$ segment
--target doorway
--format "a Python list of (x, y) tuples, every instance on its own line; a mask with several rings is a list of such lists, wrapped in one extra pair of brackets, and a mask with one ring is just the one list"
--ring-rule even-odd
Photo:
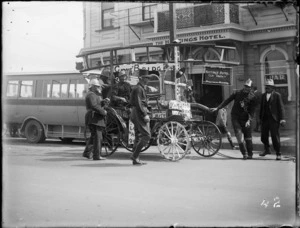
[[(194, 91), (195, 97), (196, 102), (204, 105), (210, 108), (213, 108), (218, 106), (223, 100), (223, 87), (220, 85), (203, 84), (202, 82), (202, 78), (203, 74), (191, 74), (191, 78), (193, 82)], [(206, 120), (210, 121), (215, 122), (216, 116), (217, 115), (208, 114), (205, 116)]]

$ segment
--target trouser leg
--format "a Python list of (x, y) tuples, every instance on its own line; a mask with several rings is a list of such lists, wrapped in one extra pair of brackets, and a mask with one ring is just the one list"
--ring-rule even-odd
[(262, 121), (261, 128), (261, 141), (264, 145), (265, 150), (266, 152), (270, 152), (269, 138), (269, 134), (270, 128), (269, 120), (266, 119)]
[(240, 151), (243, 154), (241, 155), (246, 155), (246, 150), (245, 146), (243, 142), (243, 137), (242, 128), (240, 123), (236, 118), (232, 118), (232, 124), (234, 129), (235, 135), (237, 139)]
[(94, 129), (93, 146), (94, 147), (93, 154), (93, 159), (99, 159), (100, 155), (101, 155), (102, 143), (103, 138), (102, 137), (102, 131), (101, 127), (97, 126), (95, 126)]
[(274, 149), (275, 150), (277, 155), (281, 155), (280, 150), (281, 145), (280, 142), (279, 126), (279, 122), (278, 124), (277, 122), (272, 120), (272, 124), (270, 125), (270, 129), (272, 142)]
[(136, 139), (134, 146), (134, 152), (133, 150), (132, 158), (137, 159), (143, 147), (146, 146), (149, 141), (151, 137), (150, 132), (150, 124), (144, 122), (143, 118), (138, 115), (137, 114), (137, 110), (133, 109), (131, 117), (132, 122), (134, 123), (135, 131)]
[(83, 155), (85, 157), (90, 157), (91, 154), (93, 149), (93, 137), (90, 136), (86, 143), (86, 146), (84, 150)]
[(244, 134), (244, 138), (246, 143), (246, 145), (248, 156), (253, 156), (253, 151), (252, 134), (252, 129), (251, 125), (248, 127), (246, 127), (245, 124), (242, 128), (243, 134)]
[(234, 148), (234, 143), (233, 145), (232, 137), (230, 133), (231, 132), (227, 132), (227, 138), (232, 148)]

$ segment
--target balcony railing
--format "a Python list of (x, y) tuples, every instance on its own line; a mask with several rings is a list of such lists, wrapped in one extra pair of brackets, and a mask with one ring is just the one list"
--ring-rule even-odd
[[(201, 5), (189, 8), (176, 9), (177, 29), (213, 25), (218, 24), (225, 24), (225, 9), (224, 4), (213, 4), (209, 5)], [(157, 31), (160, 32), (169, 31), (170, 26), (169, 19), (169, 11), (165, 11), (163, 12), (158, 12), (158, 27)], [(239, 13), (238, 6), (234, 4), (229, 4), (229, 19), (230, 23), (239, 23)]]

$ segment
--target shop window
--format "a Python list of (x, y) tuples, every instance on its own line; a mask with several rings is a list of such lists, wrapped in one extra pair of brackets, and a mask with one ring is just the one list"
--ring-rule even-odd
[(283, 100), (284, 104), (285, 103), (289, 100), (288, 99), (290, 93), (288, 85), (289, 84), (287, 70), (286, 60), (284, 56), (280, 51), (276, 50), (272, 51), (270, 51), (266, 56), (264, 60), (265, 71), (264, 74), (265, 80), (268, 79), (273, 79), (274, 81), (275, 86), (275, 90), (280, 93), (281, 93)]
[(114, 13), (114, 3), (102, 3), (102, 28), (112, 28), (113, 26), (114, 20), (114, 16), (111, 14)]
[(29, 98), (27, 97), (32, 97), (33, 93), (33, 81), (21, 81), (20, 86), (21, 86), (20, 91), (20, 97), (24, 97)]
[(17, 97), (18, 93), (19, 83), (17, 80), (12, 80), (14, 81), (8, 81), (7, 87), (7, 91), (6, 96), (9, 97)]

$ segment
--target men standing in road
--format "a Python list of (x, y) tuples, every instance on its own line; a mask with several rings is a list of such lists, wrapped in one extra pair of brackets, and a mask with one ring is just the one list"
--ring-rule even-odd
[[(224, 101), (216, 108), (210, 109), (213, 111), (217, 111), (222, 108), (228, 105), (232, 101), (234, 100), (234, 104), (231, 111), (231, 117), (232, 123), (237, 140), (239, 145), (240, 150), (243, 156), (243, 159), (252, 159), (253, 153), (252, 133), (251, 124), (253, 117), (255, 109), (255, 97), (253, 92), (251, 88), (252, 82), (249, 78), (245, 83), (243, 89), (233, 93), (231, 96)], [(246, 143), (246, 148), (243, 141), (243, 140), (243, 136)], [(246, 152), (248, 152), (248, 157), (246, 153)]]
[(140, 75), (138, 84), (134, 87), (131, 93), (130, 99), (130, 103), (132, 107), (130, 118), (134, 125), (135, 133), (135, 140), (133, 148), (133, 153), (130, 159), (133, 161), (133, 165), (140, 165), (147, 164), (140, 161), (139, 157), (140, 151), (141, 153), (142, 148), (148, 144), (151, 137), (150, 130), (150, 122), (149, 111), (147, 108), (147, 102), (146, 87), (149, 81), (152, 76), (150, 75)]
[(112, 105), (115, 106), (121, 107), (128, 104), (129, 102), (131, 91), (131, 86), (127, 81), (126, 83), (127, 76), (125, 72), (126, 71), (121, 71), (118, 78), (119, 78), (119, 82), (112, 88)]
[(107, 113), (103, 106), (102, 98), (101, 93), (101, 85), (98, 79), (94, 78), (89, 83), (89, 90), (87, 94), (85, 99), (87, 112), (85, 116), (86, 126), (88, 126), (91, 133), (91, 137), (90, 137), (85, 150), (82, 156), (89, 158), (90, 156), (90, 152), (88, 149), (89, 145), (93, 144), (93, 160), (105, 160), (105, 158), (101, 157), (102, 142), (103, 138), (102, 133), (103, 128), (105, 128), (105, 118)]
[(273, 146), (276, 153), (276, 160), (281, 160), (280, 143), (279, 125), (284, 126), (286, 122), (285, 120), (285, 114), (283, 102), (280, 94), (274, 91), (274, 82), (271, 78), (266, 80), (265, 88), (266, 92), (262, 96), (261, 104), (260, 109), (260, 119), (262, 124), (261, 127), (261, 140), (264, 145), (265, 151), (259, 155), (264, 156), (271, 153), (270, 151), (269, 138), (269, 132), (271, 133), (271, 137)]

